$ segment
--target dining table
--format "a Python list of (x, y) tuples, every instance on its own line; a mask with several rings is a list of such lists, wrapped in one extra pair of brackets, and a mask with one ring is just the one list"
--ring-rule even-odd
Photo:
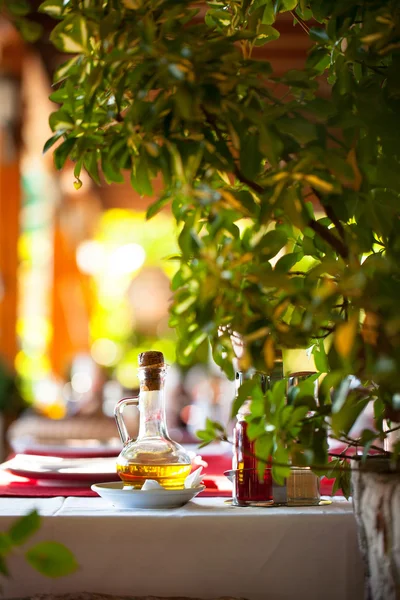
[(30, 543), (49, 540), (64, 543), (73, 553), (79, 566), (77, 573), (62, 578), (49, 579), (34, 571), (21, 552), (12, 556), (9, 565), (12, 577), (2, 580), (3, 598), (21, 598), (40, 593), (53, 594), (88, 592), (117, 595), (213, 598), (229, 596), (254, 600), (357, 600), (363, 598), (363, 570), (357, 542), (356, 526), (351, 503), (339, 497), (329, 505), (310, 507), (233, 507), (226, 498), (196, 498), (181, 508), (150, 510), (116, 510), (101, 497), (54, 497), (50, 498), (0, 498), (0, 531), (6, 530), (16, 517), (36, 508), (42, 516), (41, 527)]
[(74, 574), (54, 579), (45, 577), (34, 570), (24, 558), (24, 547), (7, 559), (11, 577), (0, 579), (4, 598), (33, 598), (35, 594), (96, 593), (117, 596), (146, 596), (212, 599), (224, 597), (259, 600), (360, 600), (363, 596), (363, 566), (358, 546), (356, 525), (351, 501), (339, 496), (315, 506), (301, 506), (237, 507), (232, 505), (231, 484), (223, 474), (231, 455), (219, 452), (203, 457), (205, 491), (181, 507), (160, 509), (116, 508), (105, 498), (100, 497), (81, 482), (74, 485), (69, 481), (32, 480), (0, 468), (0, 532), (6, 531), (16, 519), (35, 509), (41, 516), (40, 528), (26, 544), (26, 549), (40, 541), (57, 541), (72, 550), (79, 567)]

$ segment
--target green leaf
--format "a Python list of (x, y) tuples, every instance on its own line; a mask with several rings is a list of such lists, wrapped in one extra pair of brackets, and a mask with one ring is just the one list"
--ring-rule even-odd
[[(343, 494), (346, 499), (350, 499), (349, 498), (351, 494), (351, 473), (350, 469), (347, 469), (347, 470), (341, 473), (340, 476), (340, 486), (342, 490)], [(345, 466), (345, 461), (343, 461), (342, 466)], [(348, 466), (347, 464), (346, 462), (346, 466)]]
[(85, 153), (83, 164), (87, 172), (97, 185), (101, 185), (98, 162), (98, 157), (96, 151), (94, 151)]
[(11, 538), (9, 534), (8, 533), (0, 532), (0, 556), (2, 556), (6, 554), (11, 551), (13, 543)]
[(1, 574), (6, 577), (9, 577), (10, 575), (4, 556), (1, 556), (0, 554), (0, 574)]
[(266, 127), (260, 126), (259, 135), (259, 146), (261, 151), (266, 157), (272, 166), (277, 167), (279, 163), (280, 158), (284, 148), (283, 142), (281, 140), (271, 129)]
[(150, 205), (146, 213), (146, 219), (149, 220), (154, 216), (160, 212), (167, 204), (171, 202), (171, 198), (167, 195), (162, 197), (158, 200)]
[(204, 430), (200, 430), (196, 432), (197, 437), (204, 442), (199, 447), (203, 447), (216, 440), (220, 440), (221, 438), (226, 439), (227, 435), (224, 427), (220, 423), (207, 418), (206, 421), (206, 427)]
[(267, 464), (269, 462), (273, 444), (273, 438), (272, 434), (266, 433), (256, 439), (254, 447), (255, 449), (255, 454), (257, 458), (262, 459), (257, 461), (257, 465), (258, 475), (261, 480), (264, 475)]
[(131, 173), (131, 178), (130, 178), (132, 187), (142, 196), (153, 196), (153, 188), (151, 183), (147, 160), (143, 153), (140, 158), (136, 161), (132, 168)]
[(339, 474), (335, 476), (335, 479), (332, 488), (332, 495), (333, 497), (340, 488), (340, 474)]
[(58, 132), (48, 140), (46, 142), (43, 149), (43, 153), (46, 153), (60, 138), (64, 135), (62, 131)]
[(64, 0), (46, 0), (42, 2), (39, 8), (39, 12), (44, 13), (54, 18), (61, 18), (64, 11), (65, 4)]
[(209, 430), (205, 429), (206, 430), (200, 430), (196, 431), (196, 435), (199, 439), (203, 441), (203, 442), (200, 447), (204, 447), (206, 445), (216, 440), (214, 436)]
[(278, 485), (284, 485), (286, 478), (290, 476), (289, 455), (288, 450), (280, 443), (273, 455), (273, 462), (278, 463), (282, 466), (273, 465), (272, 470), (272, 475), (274, 479)]
[(314, 41), (316, 41), (324, 45), (330, 43), (331, 41), (325, 29), (321, 28), (311, 27), (309, 32), (310, 38)]
[(328, 66), (330, 65), (331, 61), (330, 54), (327, 50), (327, 47), (315, 46), (310, 52), (307, 58), (306, 65), (309, 68), (319, 73), (323, 73)]
[(265, 433), (265, 418), (258, 416), (253, 418), (251, 415), (247, 417), (248, 422), (247, 431), (247, 436), (250, 441), (257, 439)]
[(301, 144), (306, 144), (317, 139), (318, 137), (316, 125), (305, 120), (299, 117), (291, 118), (283, 117), (276, 122), (276, 126), (280, 132), (284, 133), (292, 137)]
[(55, 151), (53, 155), (54, 159), (54, 163), (57, 170), (61, 170), (63, 167), (76, 143), (76, 138), (69, 138), (62, 143)]
[(215, 432), (215, 431), (224, 433), (225, 431), (224, 427), (218, 422), (210, 419), (207, 416), (206, 421), (206, 429), (207, 429), (211, 432)]
[(298, 1), (299, 0), (281, 0), (279, 11), (280, 12), (290, 11), (295, 9), (297, 7)]
[(101, 165), (103, 174), (105, 179), (108, 184), (115, 183), (123, 183), (124, 179), (120, 169), (111, 159), (109, 151), (103, 150), (101, 158)]
[(78, 565), (72, 552), (62, 544), (55, 542), (41, 542), (30, 549), (25, 555), (28, 562), (40, 573), (48, 577), (55, 578), (65, 576), (73, 573), (77, 571)]
[(271, 25), (275, 22), (276, 18), (272, 3), (272, 1), (271, 0), (264, 4), (265, 7), (262, 13), (261, 23), (267, 25)]
[(80, 57), (76, 56), (63, 63), (55, 72), (53, 78), (53, 83), (56, 84), (60, 83), (66, 79), (71, 73), (74, 68), (78, 62)]
[(309, 218), (299, 198), (299, 194), (296, 188), (292, 187), (286, 189), (283, 193), (282, 205), (286, 219), (290, 223), (301, 230), (303, 230)]
[(320, 340), (314, 345), (312, 353), (314, 358), (315, 366), (319, 373), (328, 373), (330, 369), (329, 370), (329, 366), (328, 357), (326, 353), (323, 341)]
[(234, 400), (232, 406), (232, 410), (231, 414), (232, 418), (235, 418), (240, 408), (247, 399), (251, 399), (252, 395), (257, 383), (254, 379), (249, 379), (244, 382), (240, 387), (237, 396)]
[(336, 113), (336, 109), (335, 104), (331, 101), (321, 98), (315, 98), (307, 103), (304, 107), (306, 111), (311, 113), (320, 119), (325, 120), (332, 116)]
[(58, 131), (62, 133), (66, 131), (70, 130), (74, 128), (75, 124), (72, 118), (65, 110), (61, 109), (50, 114), (49, 121), (50, 126), (53, 131)]
[(261, 167), (262, 156), (259, 150), (259, 142), (257, 134), (248, 134), (241, 140), (240, 155), (240, 168), (244, 175), (250, 179), (255, 178), (259, 172)]
[(77, 14), (67, 17), (54, 28), (50, 36), (52, 43), (61, 51), (67, 53), (83, 53), (87, 50), (88, 44), (88, 31), (86, 19), (81, 15), (75, 15)]
[(207, 338), (207, 332), (198, 329), (195, 333), (188, 337), (187, 342), (182, 354), (186, 357), (192, 356), (194, 352)]
[(19, 16), (24, 16), (30, 13), (31, 11), (31, 7), (28, 1), (26, 0), (12, 0), (12, 2), (7, 2), (7, 7), (9, 11), (12, 15)]
[(41, 519), (37, 511), (35, 510), (30, 513), (17, 520), (10, 528), (8, 531), (8, 535), (13, 545), (20, 545), (26, 542), (40, 527)]
[(296, 264), (300, 261), (302, 257), (302, 253), (298, 252), (292, 252), (294, 253), (289, 253), (280, 258), (277, 262), (274, 269), (276, 272), (285, 273), (289, 272), (295, 264)]
[(24, 39), (28, 42), (33, 43), (37, 41), (41, 36), (43, 32), (43, 29), (40, 23), (35, 22), (24, 18), (20, 18), (14, 22)]
[(256, 251), (262, 253), (263, 259), (269, 260), (271, 258), (275, 257), (282, 248), (286, 245), (288, 241), (287, 234), (280, 229), (276, 229), (266, 233), (261, 239), (256, 247)]
[(257, 209), (257, 206), (255, 202), (252, 194), (246, 190), (242, 190), (237, 192), (231, 192), (234, 196), (241, 204), (241, 205), (245, 207), (250, 214), (254, 214)]
[(309, 411), (309, 406), (297, 406), (293, 411), (285, 425), (285, 429), (290, 431), (294, 428), (300, 426), (301, 422), (306, 416)]
[(282, 379), (274, 384), (272, 390), (271, 397), (272, 403), (277, 407), (283, 406), (284, 402), (285, 404), (286, 396), (287, 383), (286, 379)]
[(173, 307), (173, 313), (177, 315), (181, 315), (185, 313), (196, 301), (197, 300), (196, 296), (188, 294), (182, 297), (180, 296), (177, 302), (176, 300)]
[(332, 420), (331, 422), (334, 433), (338, 436), (343, 433), (347, 434), (353, 426), (357, 419), (366, 408), (370, 401), (370, 397), (360, 399), (358, 393), (350, 391), (348, 394), (339, 410), (337, 410), (337, 404), (333, 403), (332, 416)]
[(258, 29), (257, 33), (257, 37), (255, 41), (255, 46), (261, 46), (271, 41), (278, 39), (280, 35), (279, 31), (270, 25), (265, 24), (261, 24)]

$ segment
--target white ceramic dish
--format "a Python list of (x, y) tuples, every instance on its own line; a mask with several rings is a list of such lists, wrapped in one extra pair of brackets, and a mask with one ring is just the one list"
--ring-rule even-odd
[(96, 483), (100, 481), (118, 481), (119, 477), (116, 471), (116, 458), (65, 458), (46, 456), (18, 454), (10, 460), (1, 466), (16, 475), (32, 479), (57, 481), (66, 482), (80, 482), (89, 484)]
[(206, 488), (202, 485), (195, 488), (175, 490), (157, 489), (143, 491), (139, 489), (123, 489), (125, 485), (121, 482), (104, 483), (92, 485), (91, 489), (97, 493), (103, 498), (110, 502), (114, 507), (124, 509), (152, 509), (175, 508), (180, 507), (184, 505)]

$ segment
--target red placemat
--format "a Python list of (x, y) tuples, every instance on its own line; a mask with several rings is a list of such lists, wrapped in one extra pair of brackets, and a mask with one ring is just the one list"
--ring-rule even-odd
[(85, 497), (97, 495), (88, 487), (84, 485), (62, 485), (58, 482), (49, 485), (49, 481), (40, 481), (17, 476), (3, 469), (0, 473), (0, 496), (29, 497), (81, 496)]
[[(0, 469), (0, 496), (27, 497), (53, 497), (58, 496), (65, 497), (69, 496), (84, 497), (95, 497), (98, 495), (91, 490), (89, 485), (78, 485), (70, 483), (65, 483), (42, 481), (20, 477)], [(231, 457), (228, 455), (217, 455), (215, 456), (206, 456), (202, 459), (208, 464), (203, 469), (203, 482), (206, 486), (206, 490), (198, 495), (204, 497), (232, 497), (231, 484), (223, 474), (227, 470), (231, 469)], [(331, 495), (333, 481), (323, 478), (321, 482), (321, 495)], [(341, 495), (340, 491), (337, 495)]]
[[(57, 482), (52, 483), (47, 480), (40, 481), (17, 476), (5, 470), (0, 470), (0, 496), (23, 497), (66, 497), (70, 496), (81, 497), (95, 497), (98, 495), (90, 489), (90, 486), (84, 485), (61, 484)], [(199, 495), (205, 497), (231, 497), (231, 491), (229, 483), (225, 476), (205, 476), (203, 482), (207, 489)]]
[[(48, 481), (41, 482), (17, 476), (5, 471), (0, 471), (0, 496), (21, 497), (66, 497), (70, 496), (81, 497), (95, 497), (98, 495), (88, 487), (83, 485), (60, 485), (59, 483), (50, 485)], [(198, 497), (231, 497), (232, 495), (230, 484), (224, 476), (218, 475), (204, 475), (203, 483), (207, 487)], [(333, 480), (328, 480), (324, 478), (321, 483), (321, 495), (327, 495), (331, 494)], [(335, 495), (342, 495), (341, 490)]]

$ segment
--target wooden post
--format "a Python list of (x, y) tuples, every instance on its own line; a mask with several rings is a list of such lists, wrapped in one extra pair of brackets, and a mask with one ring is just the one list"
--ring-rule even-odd
[(18, 260), (19, 219), (21, 198), (20, 181), (20, 126), (21, 110), (20, 95), (23, 49), (23, 43), (10, 27), (0, 22), (0, 208), (0, 358), (4, 360), (9, 368), (13, 368), (18, 349), (16, 331), (18, 296), (18, 282), (17, 278)]

